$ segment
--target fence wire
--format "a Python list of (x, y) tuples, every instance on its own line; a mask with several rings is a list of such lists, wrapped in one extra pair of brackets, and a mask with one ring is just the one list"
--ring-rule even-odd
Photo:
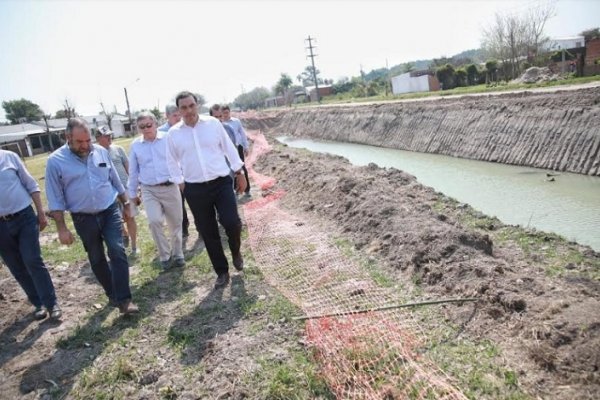
[[(300, 220), (280, 207), (279, 200), (286, 193), (275, 189), (275, 179), (256, 173), (253, 166), (258, 157), (271, 149), (261, 131), (249, 131), (249, 135), (253, 142), (252, 152), (246, 160), (250, 175), (266, 196), (246, 204), (244, 212), (249, 234), (249, 243), (256, 261), (266, 280), (300, 308), (305, 315), (312, 318), (306, 322), (307, 344), (314, 349), (323, 376), (331, 389), (338, 398), (351, 399), (467, 399), (464, 395), (450, 384), (447, 376), (419, 353), (424, 335), (409, 310), (399, 309), (352, 314), (359, 310), (370, 310), (399, 303), (399, 299), (393, 288), (378, 285), (366, 270), (344, 255), (329, 236), (306, 221)], [(318, 317), (332, 314), (345, 314), (340, 316)]]

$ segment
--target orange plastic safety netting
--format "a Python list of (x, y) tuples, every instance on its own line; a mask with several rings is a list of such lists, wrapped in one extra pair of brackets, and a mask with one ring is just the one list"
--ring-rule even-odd
[(302, 220), (280, 208), (278, 200), (286, 193), (273, 190), (275, 182), (273, 178), (259, 174), (252, 167), (259, 156), (271, 149), (264, 136), (257, 131), (249, 131), (249, 135), (253, 142), (253, 149), (246, 162), (251, 177), (267, 196), (248, 203), (243, 207), (249, 234), (249, 243), (258, 266), (268, 282), (279, 290), (309, 317), (306, 326), (307, 343), (315, 349), (321, 371), (329, 386), (338, 398), (371, 399), (467, 399), (464, 395), (450, 384), (448, 377), (420, 354), (422, 334), (416, 321), (407, 309), (397, 309), (356, 313), (360, 310), (370, 310), (401, 303), (395, 288), (379, 286), (367, 271), (342, 253), (330, 237), (307, 221)]

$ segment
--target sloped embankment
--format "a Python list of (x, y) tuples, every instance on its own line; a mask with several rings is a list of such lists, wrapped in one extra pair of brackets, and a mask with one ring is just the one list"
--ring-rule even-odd
[(372, 145), (420, 152), (435, 153), (465, 158), (565, 171), (600, 176), (600, 87), (586, 89), (550, 92), (526, 92), (485, 96), (469, 96), (432, 100), (370, 105), (338, 106), (311, 108), (301, 108), (285, 112), (270, 121), (277, 124), (277, 131), (282, 134)]

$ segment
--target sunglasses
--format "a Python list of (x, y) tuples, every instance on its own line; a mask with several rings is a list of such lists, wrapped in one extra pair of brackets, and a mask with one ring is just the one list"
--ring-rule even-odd
[(150, 128), (153, 126), (153, 123), (148, 123), (150, 124), (142, 125), (144, 124), (137, 126), (141, 129), (145, 129)]

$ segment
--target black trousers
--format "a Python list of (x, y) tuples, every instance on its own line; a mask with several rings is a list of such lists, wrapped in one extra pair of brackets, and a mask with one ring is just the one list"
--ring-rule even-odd
[(182, 232), (184, 236), (187, 236), (189, 232), (189, 221), (186, 208), (185, 201), (185, 197), (183, 193), (181, 193), (182, 201), (183, 218), (182, 225)]
[(196, 225), (202, 235), (206, 249), (214, 269), (219, 276), (228, 272), (229, 265), (223, 249), (217, 221), (223, 226), (228, 237), (229, 247), (233, 257), (240, 253), (242, 223), (238, 213), (235, 193), (231, 190), (233, 182), (231, 176), (226, 176), (204, 183), (195, 183), (185, 182), (184, 194), (195, 220)]
[[(247, 187), (245, 191), (246, 194), (250, 192), (250, 180), (249, 182), (248, 172), (245, 165), (242, 168), (243, 171), (247, 182)], [(244, 150), (243, 146), (242, 145), (238, 145), (237, 147), (239, 156), (243, 162), (245, 161)]]

